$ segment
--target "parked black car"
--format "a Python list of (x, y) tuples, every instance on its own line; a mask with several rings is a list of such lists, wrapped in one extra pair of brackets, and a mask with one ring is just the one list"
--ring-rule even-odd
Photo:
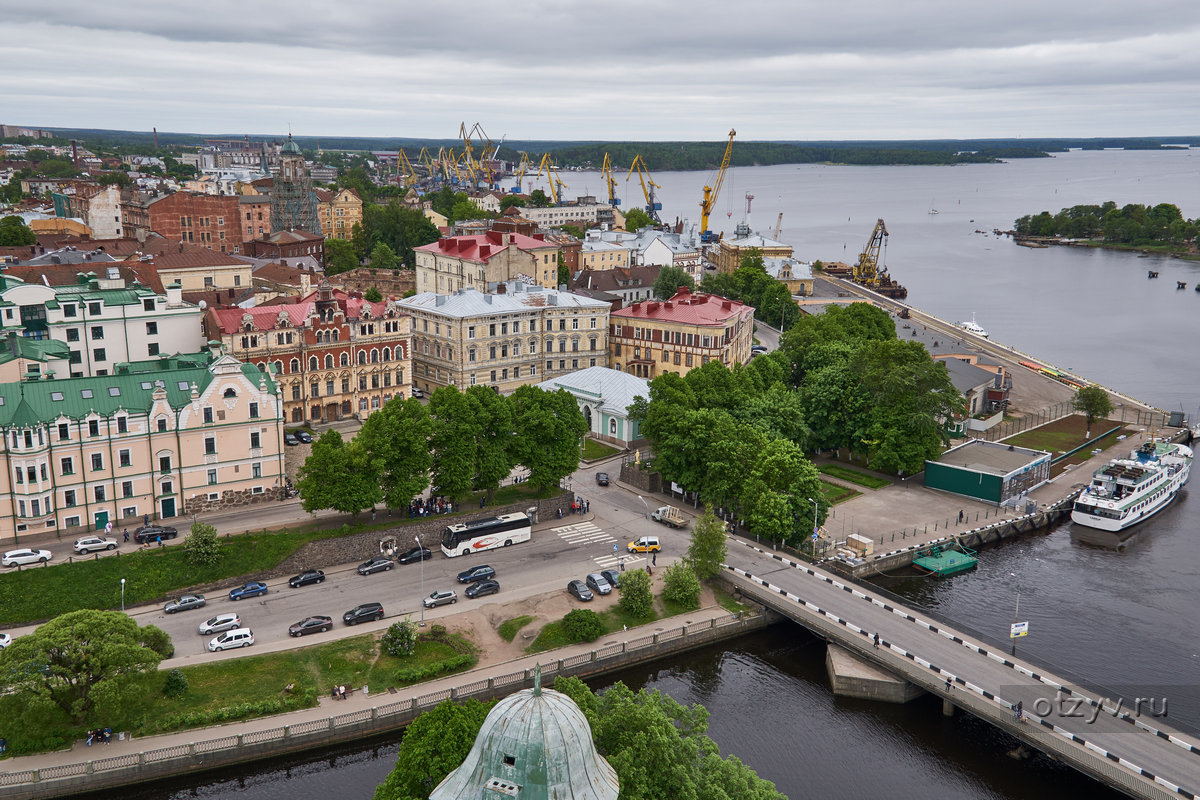
[(573, 596), (582, 601), (589, 601), (593, 600), (594, 596), (591, 590), (587, 587), (583, 581), (575, 579), (568, 583), (567, 590)]
[(605, 578), (605, 579), (614, 589), (619, 588), (620, 582), (619, 572), (616, 570), (609, 569), (603, 570), (598, 573)]
[(358, 566), (356, 571), (361, 575), (367, 575), (376, 572), (391, 570), (395, 563), (389, 558), (382, 556), (376, 556), (363, 563)]
[(596, 476), (596, 481), (599, 486), (609, 486), (609, 476), (607, 472), (597, 472), (595, 478)]
[(178, 537), (178, 532), (176, 528), (156, 525), (146, 525), (136, 529), (133, 535), (135, 540), (138, 544), (155, 543), (160, 536), (164, 541)]
[(331, 617), (318, 615), (306, 618), (295, 624), (289, 626), (289, 635), (296, 637), (310, 633), (327, 631), (332, 628), (332, 621)]
[(346, 612), (343, 616), (343, 622), (347, 625), (353, 625), (363, 622), (375, 621), (383, 618), (384, 612), (382, 605), (377, 602), (372, 602), (359, 605)]
[(290, 433), (284, 433), (284, 441), (285, 445), (290, 446), (294, 446), (299, 444), (299, 440), (294, 434)]
[(490, 566), (485, 564), (473, 567), (458, 574), (457, 579), (459, 583), (471, 583), (478, 581), (495, 577), (495, 570)]
[(499, 583), (493, 579), (484, 579), (474, 583), (466, 589), (464, 593), (466, 597), (472, 599), (498, 593), (500, 589)]
[(427, 548), (421, 547), (413, 547), (400, 555), (397, 559), (401, 564), (407, 564), (429, 559), (432, 555), (431, 551)]
[(295, 588), (311, 584), (318, 584), (324, 581), (325, 577), (323, 571), (319, 570), (306, 570), (301, 573), (289, 579), (288, 583), (290, 587)]
[(306, 444), (310, 444), (313, 442), (313, 438), (311, 434), (306, 431), (299, 431), (294, 434), (299, 441), (300, 442)]

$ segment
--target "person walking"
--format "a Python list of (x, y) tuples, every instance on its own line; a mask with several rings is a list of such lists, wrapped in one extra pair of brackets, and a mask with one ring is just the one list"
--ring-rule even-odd
[(653, 566), (657, 566), (656, 565), (657, 552), (652, 552), (651, 554), (652, 564)]
[(144, 524), (144, 525), (148, 526), (149, 524), (149, 518), (148, 514), (144, 514), (143, 518)]
[(1018, 701), (1014, 707), (1015, 719), (1018, 721), (1023, 721), (1023, 701)]
[(157, 544), (160, 548), (163, 547), (162, 538), (161, 534), (159, 534), (156, 538)]
[(874, 648), (878, 648), (880, 644), (880, 635), (876, 632), (873, 636), (873, 644)]
[(126, 527), (123, 532), (123, 538), (125, 543), (129, 543), (129, 533)]
[(945, 691), (950, 692), (952, 688), (952, 683), (951, 679), (947, 676), (945, 684)]

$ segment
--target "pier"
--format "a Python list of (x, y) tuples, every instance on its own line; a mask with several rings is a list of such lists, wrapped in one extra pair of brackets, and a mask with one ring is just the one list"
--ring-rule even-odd
[[(958, 708), (986, 720), (1025, 743), (1130, 796), (1138, 798), (1195, 798), (1200, 792), (1200, 741), (1167, 725), (1163, 716), (1155, 716), (1153, 701), (1097, 697), (1077, 685), (944, 624), (924, 618), (922, 613), (871, 593), (819, 567), (796, 562), (742, 540), (731, 540), (724, 577), (745, 595), (788, 618), (869, 665), (886, 671), (899, 683), (942, 696), (947, 714)], [(851, 671), (844, 682), (861, 696), (873, 690), (861, 684), (877, 679)], [(1012, 707), (1021, 702), (1024, 718), (1018, 721)]]

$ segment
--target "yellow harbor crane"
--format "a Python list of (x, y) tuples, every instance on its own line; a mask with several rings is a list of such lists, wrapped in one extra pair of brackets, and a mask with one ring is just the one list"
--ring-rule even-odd
[(398, 149), (398, 164), (401, 173), (407, 186), (415, 186), (418, 182), (418, 178), (408, 157), (403, 149)]
[(853, 269), (853, 280), (863, 286), (888, 297), (904, 299), (907, 295), (906, 288), (895, 282), (888, 273), (886, 266), (881, 263), (885, 252), (888, 234), (884, 220), (879, 218), (869, 239)]
[(710, 243), (717, 238), (709, 229), (709, 217), (718, 197), (731, 161), (732, 146), (736, 131), (732, 129), (729, 134), (729, 139), (720, 165), (711, 186), (706, 184), (703, 189), (703, 198), (700, 204), (701, 218), (701, 242)]
[(569, 187), (559, 178), (551, 157), (547, 151), (542, 157), (536, 178), (540, 178), (545, 173), (550, 187), (552, 202), (556, 205), (561, 205), (561, 191)]
[(626, 179), (627, 182), (636, 170), (641, 185), (646, 203), (645, 211), (656, 224), (661, 224), (661, 219), (658, 212), (662, 209), (662, 204), (655, 199), (655, 189), (662, 188), (652, 180), (642, 155), (638, 154), (634, 159)]
[(521, 160), (514, 174), (516, 178), (516, 185), (511, 191), (514, 193), (521, 193), (523, 181), (530, 164), (529, 154), (525, 151), (520, 151)]
[(620, 198), (616, 197), (616, 188), (617, 182), (613, 174), (613, 170), (610, 155), (606, 152), (603, 159), (602, 172), (608, 193), (608, 202), (610, 206), (615, 207), (619, 206), (621, 202)]
[(437, 177), (436, 171), (433, 165), (430, 152), (427, 147), (422, 147), (422, 148), (418, 156), (418, 162), (426, 168), (427, 175), (431, 180)]

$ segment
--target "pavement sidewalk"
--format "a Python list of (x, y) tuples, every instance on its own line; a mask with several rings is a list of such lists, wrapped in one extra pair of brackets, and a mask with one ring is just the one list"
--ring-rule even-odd
[(579, 644), (501, 662), (389, 692), (372, 695), (364, 694), (363, 687), (355, 687), (346, 700), (336, 701), (323, 693), (318, 706), (293, 712), (223, 725), (119, 741), (115, 730), (111, 744), (99, 744), (88, 747), (84, 741), (77, 741), (71, 749), (0, 760), (0, 769), (13, 772), (82, 762), (265, 730), (401, 702), (449, 688), (466, 685), (564, 659), (614, 644), (631, 641), (654, 633), (724, 617), (731, 613), (719, 605), (714, 604), (686, 614), (664, 619), (604, 636), (595, 642)]

